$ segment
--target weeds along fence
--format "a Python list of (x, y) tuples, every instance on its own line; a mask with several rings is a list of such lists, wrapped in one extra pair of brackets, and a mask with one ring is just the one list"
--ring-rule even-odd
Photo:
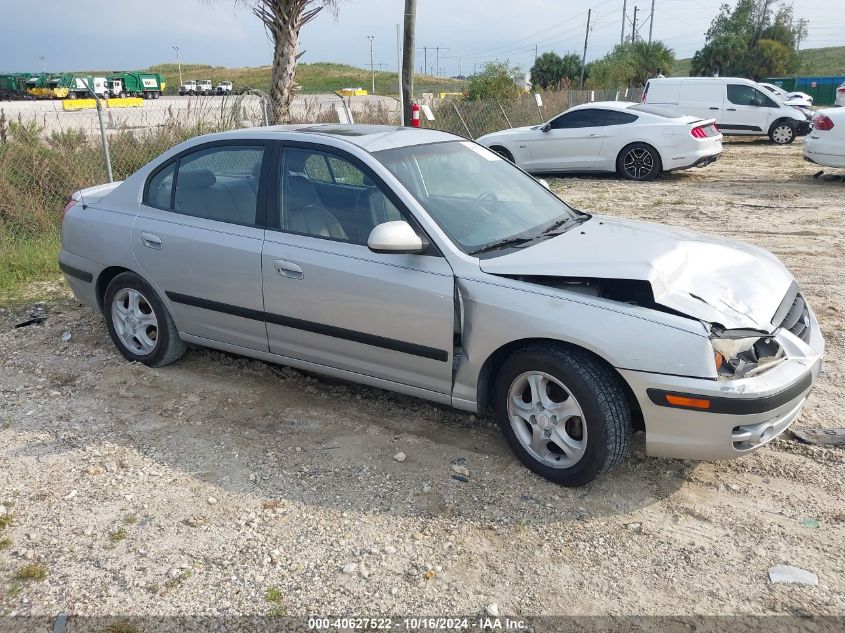
[[(57, 230), (61, 220), (61, 210), (69, 194), (75, 190), (107, 181), (107, 172), (98, 117), (95, 110), (65, 112), (58, 101), (0, 103), (0, 235), (37, 235)], [(165, 99), (144, 102), (141, 108), (105, 108), (101, 115), (114, 179), (120, 181), (166, 150), (183, 141), (201, 134), (264, 125), (267, 118), (267, 99), (262, 93), (229, 98)], [(442, 130), (470, 138), (510, 127), (541, 124), (573, 105), (600, 100), (639, 100), (639, 94), (616, 91), (561, 91), (546, 93), (538, 100), (530, 93), (509, 101), (496, 100), (474, 101), (458, 98), (432, 99), (425, 101), (434, 116), (433, 120), (422, 117), (422, 127)], [(305, 96), (296, 98), (292, 110), (293, 122), (399, 124), (400, 110), (398, 100), (388, 97), (354, 97), (350, 98)]]

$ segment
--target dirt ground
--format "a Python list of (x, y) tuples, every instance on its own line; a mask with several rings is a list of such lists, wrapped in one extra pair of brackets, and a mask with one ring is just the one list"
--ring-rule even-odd
[[(503, 614), (845, 614), (845, 449), (804, 445), (787, 435), (752, 455), (731, 462), (701, 463), (645, 457), (640, 433), (627, 460), (603, 479), (580, 489), (564, 489), (534, 476), (514, 460), (492, 421), (383, 391), (310, 376), (290, 369), (197, 348), (175, 365), (156, 370), (125, 362), (110, 343), (101, 315), (76, 304), (58, 283), (43, 326), (13, 329), (32, 306), (4, 306), (0, 319), (0, 506), (0, 615), (27, 614), (472, 614), (493, 607)], [(552, 187), (579, 209), (668, 223), (739, 238), (774, 251), (795, 273), (819, 319), (828, 344), (825, 370), (797, 425), (815, 427), (844, 426), (845, 392), (845, 183), (813, 180), (815, 167), (801, 161), (800, 143), (781, 148), (760, 142), (727, 142), (723, 160), (707, 168), (665, 176), (652, 183), (626, 183), (610, 177), (551, 179)], [(818, 574), (817, 587), (770, 583), (766, 571), (775, 564), (795, 565)], [(468, 468), (468, 482), (452, 478), (455, 463)]]

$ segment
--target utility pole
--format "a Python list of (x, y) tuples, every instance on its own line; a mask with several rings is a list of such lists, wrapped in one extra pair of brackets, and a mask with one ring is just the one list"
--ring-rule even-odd
[(396, 41), (397, 63), (397, 74), (399, 94), (399, 109), (400, 125), (405, 126), (404, 109), (404, 105), (405, 103), (403, 91), (403, 75), (402, 71), (403, 67), (403, 58), (401, 40), (400, 26), (397, 22), (396, 27)]
[(410, 125), (411, 121), (411, 109), (413, 101), (414, 57), (415, 31), (416, 7), (416, 0), (405, 0), (404, 25), (404, 38), (402, 56), (402, 78), (401, 76), (403, 103), (403, 124)]
[(651, 10), (649, 22), (649, 32), (648, 43), (651, 44), (652, 42), (653, 25), (654, 19), (655, 0), (652, 0), (651, 5)]
[(635, 5), (634, 10), (632, 27), (631, 42), (635, 44), (637, 37), (637, 19), (638, 7), (639, 6)]
[(626, 8), (627, 10), (627, 0), (623, 0), (622, 24), (621, 30), (620, 45), (623, 45), (624, 43), (625, 24), (627, 17)]
[(42, 67), (42, 72), (46, 72), (46, 57), (44, 56), (40, 56), (40, 59)]
[(179, 57), (180, 50), (179, 46), (174, 45), (172, 47), (176, 54), (177, 66), (178, 70), (179, 82), (179, 89), (181, 89), (182, 83), (182, 76), (181, 72), (180, 55)]
[(583, 54), (582, 59), (582, 63), (580, 81), (580, 86), (583, 90), (585, 74), (586, 57), (588, 42), (590, 28), (591, 14), (591, 9), (588, 9), (587, 24), (585, 34), (585, 40)]
[(374, 64), (373, 49), (373, 45), (374, 35), (368, 35), (367, 38), (370, 43), (370, 61), (372, 80), (372, 89), (371, 94), (375, 94), (375, 83)]
[(538, 57), (538, 45), (536, 44), (534, 45), (535, 51), (535, 62), (537, 61)]
[(423, 67), (423, 74), (427, 74), (429, 71), (427, 64), (427, 47), (423, 46), (424, 54), (424, 59), (422, 69)]
[(436, 54), (435, 65), (435, 71), (434, 75), (438, 77), (440, 73), (439, 58), (439, 52), (440, 48), (439, 46), (434, 50), (436, 51), (435, 56)]

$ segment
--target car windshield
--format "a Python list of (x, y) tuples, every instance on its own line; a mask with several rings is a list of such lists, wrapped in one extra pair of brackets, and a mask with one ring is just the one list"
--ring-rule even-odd
[(395, 175), (460, 249), (473, 254), (530, 242), (549, 234), (549, 230), (564, 230), (577, 219), (589, 217), (570, 208), (541, 184), (490, 150), (470, 141), (448, 141), (423, 145), (408, 146), (374, 152), (374, 156)]

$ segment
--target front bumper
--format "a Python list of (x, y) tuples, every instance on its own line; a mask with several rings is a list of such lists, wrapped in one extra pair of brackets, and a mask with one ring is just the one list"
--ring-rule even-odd
[[(815, 316), (810, 312), (811, 333), (808, 345), (788, 331), (780, 331), (776, 337), (786, 352), (788, 360), (757, 376), (736, 380), (713, 380), (656, 374), (627, 370), (619, 370), (631, 387), (642, 409), (646, 431), (646, 453), (655, 456), (709, 460), (735, 458), (761, 447), (782, 433), (797, 419), (810, 392), (821, 371), (824, 343)], [(713, 401), (712, 409), (707, 411), (684, 409), (657, 404), (655, 395), (663, 391), (693, 395)]]

